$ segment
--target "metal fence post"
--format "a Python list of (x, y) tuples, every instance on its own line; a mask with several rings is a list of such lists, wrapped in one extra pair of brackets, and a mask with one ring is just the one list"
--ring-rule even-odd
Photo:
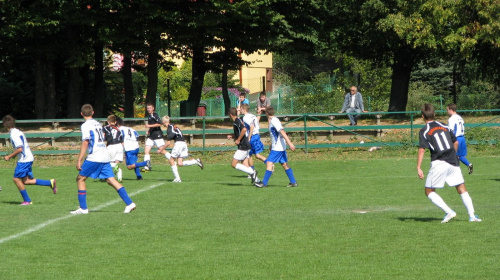
[(307, 155), (308, 152), (308, 145), (307, 128), (307, 115), (304, 115), (304, 133), (305, 147), (305, 151)]
[(413, 113), (411, 113), (410, 116), (411, 117), (410, 120), (410, 127), (411, 125), (410, 132), (410, 142), (412, 145), (413, 141)]
[(205, 117), (203, 117), (202, 122), (203, 120), (202, 124), (202, 128), (203, 132), (202, 133), (203, 137), (202, 142), (202, 155), (205, 155), (205, 139), (206, 141), (205, 128), (206, 126)]

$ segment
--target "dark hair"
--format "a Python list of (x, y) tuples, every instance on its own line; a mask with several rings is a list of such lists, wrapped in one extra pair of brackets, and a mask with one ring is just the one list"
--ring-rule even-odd
[(155, 108), (155, 104), (151, 103), (147, 103), (146, 107), (149, 106), (153, 106), (151, 107)]
[(266, 115), (269, 116), (274, 116), (274, 108), (271, 106), (267, 106), (265, 110)]
[(246, 97), (246, 92), (242, 92), (241, 91), (240, 96)]
[(421, 112), (423, 116), (426, 121), (433, 120), (435, 116), (435, 110), (433, 106), (433, 105), (427, 103), (423, 105), (422, 108)]
[(82, 112), (83, 116), (88, 117), (92, 116), (93, 112), (93, 108), (92, 105), (88, 104), (84, 104), (81, 109), (81, 114)]
[(453, 103), (451, 103), (447, 105), (448, 109), (452, 110), (454, 112), (458, 111), (457, 110), (457, 105)]
[(123, 119), (119, 117), (116, 117), (116, 123), (118, 126), (122, 126), (124, 123)]
[(260, 94), (260, 96), (266, 96), (266, 92), (264, 91), (263, 90)]
[(15, 117), (14, 119), (11, 115), (7, 115), (3, 117), (2, 121), (4, 125), (7, 129), (10, 129), (15, 127)]
[(237, 109), (233, 107), (232, 106), (229, 110), (229, 115), (236, 116), (238, 116)]

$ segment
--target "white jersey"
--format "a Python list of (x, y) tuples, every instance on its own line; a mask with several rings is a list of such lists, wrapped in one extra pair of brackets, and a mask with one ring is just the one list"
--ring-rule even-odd
[(93, 119), (89, 119), (83, 123), (81, 127), (82, 137), (82, 141), (89, 140), (88, 150), (88, 154), (86, 160), (93, 162), (97, 162), (101, 163), (110, 162), (109, 154), (106, 147), (104, 134), (102, 125), (97, 121)]
[(33, 162), (34, 158), (26, 138), (23, 132), (16, 128), (12, 128), (10, 131), (10, 140), (12, 145), (14, 149), (22, 148), (22, 152), (17, 155), (18, 159), (18, 162), (24, 163), (27, 162)]
[(283, 126), (281, 124), (280, 120), (276, 117), (271, 117), (271, 119), (269, 123), (269, 130), (271, 138), (272, 143), (272, 147), (271, 150), (278, 151), (285, 151), (286, 149), (286, 143), (280, 132), (283, 130)]
[(123, 143), (125, 151), (132, 151), (138, 149), (139, 147), (138, 139), (139, 135), (133, 128), (128, 127), (124, 126), (120, 126), (120, 130), (122, 134), (123, 138)]
[(457, 114), (453, 114), (449, 119), (448, 122), (448, 126), (450, 130), (452, 130), (456, 137), (464, 136), (465, 132), (464, 125), (464, 121), (461, 116)]
[(245, 126), (247, 130), (246, 132), (246, 136), (248, 137), (250, 132), (250, 128), (253, 123), (254, 126), (254, 130), (253, 128), (252, 136), (254, 135), (258, 135), (259, 133), (259, 123), (255, 115), (254, 115), (250, 113), (246, 113), (248, 114), (244, 115), (243, 120)]

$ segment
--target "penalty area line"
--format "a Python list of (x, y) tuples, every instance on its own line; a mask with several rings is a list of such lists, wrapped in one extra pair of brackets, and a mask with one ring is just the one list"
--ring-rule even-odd
[[(28, 229), (22, 232), (6, 237), (0, 239), (0, 244), (2, 244), (9, 241), (32, 233), (40, 230), (46, 227), (55, 223), (72, 217), (79, 216), (74, 214), (69, 214), (58, 218), (51, 219), (35, 226)], [(160, 184), (155, 184), (142, 189), (135, 191), (128, 196), (132, 197), (144, 192), (151, 190), (166, 183), (158, 183)], [(110, 201), (100, 205), (92, 209), (92, 211), (97, 211), (122, 201), (121, 199), (117, 199)]]

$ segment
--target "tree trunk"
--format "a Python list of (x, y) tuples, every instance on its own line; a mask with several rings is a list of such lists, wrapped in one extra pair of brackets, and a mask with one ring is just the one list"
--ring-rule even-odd
[(229, 110), (231, 106), (230, 101), (228, 90), (228, 68), (227, 63), (224, 62), (222, 68), (222, 94), (224, 102), (225, 116), (228, 116), (229, 114)]
[(158, 89), (158, 68), (159, 48), (157, 42), (151, 42), (148, 56), (148, 60), (147, 71), (148, 79), (146, 99), (146, 104), (149, 103), (156, 104), (156, 100)]
[(200, 102), (204, 78), (206, 71), (206, 67), (204, 59), (204, 51), (203, 47), (193, 49), (192, 68), (192, 80), (187, 106), (184, 108), (181, 107), (181, 116), (196, 116), (196, 109)]
[(79, 106), (80, 102), (79, 98), (80, 96), (80, 88), (81, 84), (80, 69), (75, 67), (68, 68), (68, 79), (67, 104), (67, 118), (76, 118), (80, 117), (80, 110)]
[(411, 72), (413, 67), (414, 63), (412, 52), (410, 48), (403, 48), (397, 51), (394, 55), (394, 61), (392, 67), (392, 77), (391, 92), (388, 112), (395, 112), (406, 111), (406, 108), (408, 100), (409, 85)]
[(34, 71), (35, 81), (35, 112), (37, 119), (44, 119), (45, 117), (45, 99), (44, 84), (43, 73), (44, 73), (42, 60), (38, 57), (35, 60), (35, 67)]
[(49, 61), (47, 62), (46, 69), (46, 78), (47, 92), (46, 99), (45, 118), (51, 119), (55, 118), (58, 111), (58, 104), (56, 96), (55, 72), (54, 67), (54, 61)]
[(125, 50), (123, 56), (123, 65), (122, 69), (125, 95), (124, 117), (129, 118), (134, 118), (134, 93), (132, 79), (132, 59), (131, 52)]
[[(84, 104), (88, 104), (92, 103), (91, 96), (90, 75), (90, 65), (86, 65), (81, 69), (82, 85), (82, 90), (81, 94), (78, 99), (79, 101), (78, 106), (78, 110), (80, 111), (82, 105)], [(78, 117), (81, 117), (79, 112), (78, 114)]]
[(103, 45), (101, 42), (96, 42), (94, 46), (95, 63), (94, 76), (94, 94), (93, 103), (94, 113), (94, 117), (103, 117), (104, 111), (105, 92), (104, 91), (104, 78)]

